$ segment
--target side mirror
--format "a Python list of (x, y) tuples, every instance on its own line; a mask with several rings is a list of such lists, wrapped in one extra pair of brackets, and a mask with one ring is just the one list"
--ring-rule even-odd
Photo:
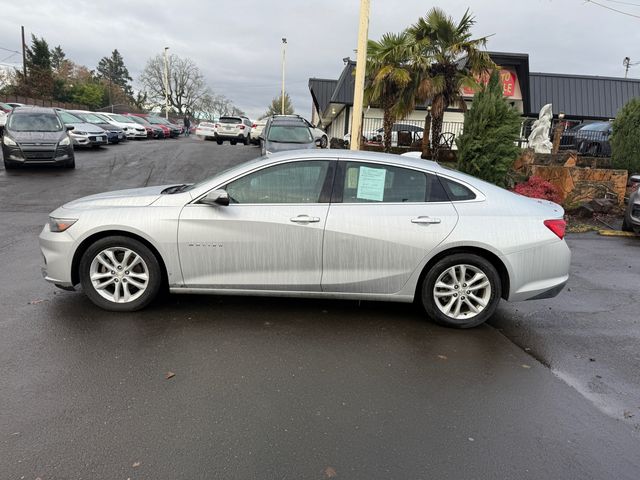
[(75, 127), (71, 125), (66, 125), (66, 130), (69, 131), (74, 130)]
[(211, 205), (216, 205), (229, 206), (230, 202), (228, 193), (222, 189), (218, 189), (210, 192), (204, 197), (201, 199), (200, 203)]

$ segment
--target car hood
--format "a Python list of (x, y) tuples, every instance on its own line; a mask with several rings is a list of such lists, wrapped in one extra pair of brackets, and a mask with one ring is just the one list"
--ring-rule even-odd
[(119, 132), (122, 131), (122, 128), (111, 124), (105, 123), (103, 124), (94, 124), (101, 128), (108, 131), (115, 131)]
[(162, 190), (172, 185), (164, 185), (162, 186), (157, 186), (106, 192), (89, 196), (74, 200), (61, 207), (67, 209), (81, 210), (99, 207), (138, 207), (150, 205), (160, 197)]
[(17, 142), (46, 142), (48, 143), (57, 142), (67, 134), (63, 131), (48, 132), (26, 131), (24, 132), (11, 130), (6, 133)]
[(85, 132), (94, 134), (104, 134), (105, 130), (95, 125), (88, 123), (74, 123), (70, 124), (75, 128), (70, 133)]

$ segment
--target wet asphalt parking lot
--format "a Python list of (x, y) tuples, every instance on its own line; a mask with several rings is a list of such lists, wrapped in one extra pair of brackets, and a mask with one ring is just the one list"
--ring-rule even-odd
[(73, 198), (108, 190), (196, 180), (259, 154), (257, 147), (219, 145), (191, 137), (174, 140), (131, 142), (94, 151), (77, 151), (77, 169), (30, 168), (8, 173), (0, 166), (0, 476), (5, 479), (362, 479), (640, 479), (640, 239), (598, 237), (595, 233), (567, 237), (574, 256), (568, 288), (557, 299), (502, 305), (491, 324), (464, 332), (432, 325), (414, 305), (361, 302), (201, 296), (166, 296), (141, 313), (117, 314), (98, 310), (81, 293), (60, 291), (42, 280), (37, 236), (50, 210)]

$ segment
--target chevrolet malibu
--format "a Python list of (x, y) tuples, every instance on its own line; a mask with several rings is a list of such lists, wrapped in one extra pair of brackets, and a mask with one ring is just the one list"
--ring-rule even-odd
[(441, 324), (461, 328), (477, 326), (492, 316), (501, 298), (511, 301), (548, 298), (559, 294), (568, 279), (570, 252), (563, 238), (565, 227), (562, 207), (550, 202), (526, 198), (428, 161), (408, 157), (341, 150), (291, 151), (247, 162), (195, 184), (169, 185), (103, 193), (73, 201), (53, 211), (39, 239), (45, 262), (43, 273), (47, 280), (67, 290), (78, 285), (97, 306), (112, 311), (137, 311), (150, 303), (165, 284), (172, 293), (182, 293), (316, 297), (421, 303), (428, 317)]

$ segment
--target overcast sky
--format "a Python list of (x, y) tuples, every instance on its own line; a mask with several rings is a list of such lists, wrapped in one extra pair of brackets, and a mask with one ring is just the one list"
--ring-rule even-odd
[[(193, 59), (202, 70), (212, 90), (228, 97), (252, 117), (262, 114), (273, 97), (279, 94), (281, 78), (281, 37), (287, 37), (287, 88), (299, 113), (309, 116), (311, 103), (308, 85), (309, 77), (337, 78), (342, 70), (342, 57), (355, 57), (359, 0), (288, 0), (200, 1), (182, 0), (178, 2), (115, 0), (99, 2), (36, 0), (7, 1), (0, 8), (0, 47), (20, 51), (20, 25), (24, 25), (29, 44), (31, 33), (45, 38), (51, 47), (61, 44), (69, 59), (93, 69), (99, 60), (116, 48), (121, 52), (135, 84), (147, 60), (169, 46), (172, 53)], [(450, 0), (437, 3), (458, 20), (468, 6), (476, 17), (475, 36), (492, 35), (487, 48), (496, 51), (529, 53), (531, 71), (617, 76), (624, 76), (622, 61), (625, 56), (640, 62), (640, 18), (622, 15), (583, 0)], [(403, 30), (436, 3), (416, 0), (371, 0), (369, 37), (377, 40), (383, 32)], [(640, 16), (640, 0), (596, 0), (601, 4)], [(20, 56), (0, 49), (0, 64), (20, 63)], [(639, 65), (631, 69), (630, 76), (640, 77)]]

